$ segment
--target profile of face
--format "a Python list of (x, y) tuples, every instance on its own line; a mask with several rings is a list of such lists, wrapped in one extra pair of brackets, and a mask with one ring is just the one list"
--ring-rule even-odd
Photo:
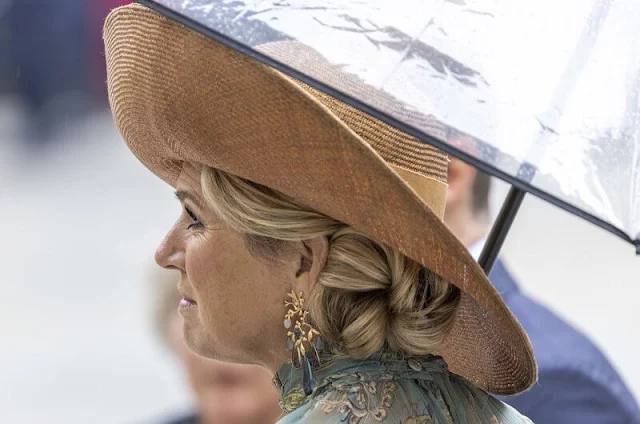
[(182, 212), (158, 248), (156, 254), (156, 262), (164, 268), (179, 270), (181, 276), (178, 288), (182, 298), (179, 309), (184, 321), (184, 337), (189, 349), (202, 356), (226, 362), (262, 365), (274, 373), (286, 359), (286, 331), (283, 325), (286, 295), (293, 289), (307, 292), (320, 270), (307, 266), (317, 249), (310, 249), (305, 242), (295, 243), (278, 254), (277, 262), (258, 257), (249, 250), (244, 236), (223, 222), (204, 198), (200, 182), (202, 169), (199, 165), (185, 164), (176, 185), (176, 194), (182, 205)]
[(170, 340), (173, 348), (179, 356), (186, 369), (191, 388), (197, 399), (198, 412), (203, 423), (214, 424), (272, 424), (283, 414), (278, 403), (279, 394), (271, 382), (271, 375), (266, 369), (253, 365), (242, 365), (232, 364), (206, 359), (195, 354), (188, 349), (183, 340), (183, 318), (175, 312), (168, 323)]

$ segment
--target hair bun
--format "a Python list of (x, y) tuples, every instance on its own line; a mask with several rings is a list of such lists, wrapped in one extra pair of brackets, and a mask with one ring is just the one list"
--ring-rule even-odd
[(321, 274), (310, 305), (310, 312), (326, 340), (335, 344), (349, 356), (363, 358), (371, 355), (386, 345), (391, 350), (400, 354), (421, 355), (437, 353), (453, 323), (460, 295), (458, 288), (443, 281), (419, 264), (395, 250), (380, 244), (349, 227), (336, 232), (330, 239), (330, 251), (326, 266)]

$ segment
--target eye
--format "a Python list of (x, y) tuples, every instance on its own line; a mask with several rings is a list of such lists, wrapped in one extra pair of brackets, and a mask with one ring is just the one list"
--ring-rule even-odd
[(190, 224), (190, 225), (186, 228), (190, 230), (198, 228), (202, 228), (202, 224), (198, 219), (194, 213), (187, 207), (185, 205), (185, 210), (189, 216), (194, 222)]

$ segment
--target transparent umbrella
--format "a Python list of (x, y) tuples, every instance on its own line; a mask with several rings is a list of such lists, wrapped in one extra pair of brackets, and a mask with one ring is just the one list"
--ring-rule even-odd
[[(342, 100), (513, 185), (480, 261), (488, 272), (526, 191), (604, 228), (635, 246), (640, 255), (640, 24), (640, 2), (633, 0), (540, 0), (533, 2), (509, 2), (494, 0), (138, 0), (144, 4), (184, 24)], [(310, 66), (295, 49), (302, 45), (313, 49), (341, 73), (322, 73)], [(289, 53), (276, 54), (257, 47), (265, 42), (291, 40)], [(433, 116), (445, 125), (446, 135), (429, 133)], [(367, 93), (381, 92), (397, 101), (378, 104)]]

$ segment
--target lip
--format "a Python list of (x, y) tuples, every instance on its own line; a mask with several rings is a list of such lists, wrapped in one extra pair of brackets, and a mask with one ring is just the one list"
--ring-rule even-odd
[(183, 295), (179, 303), (179, 309), (182, 309), (193, 308), (197, 307), (197, 304), (194, 300), (187, 297)]

